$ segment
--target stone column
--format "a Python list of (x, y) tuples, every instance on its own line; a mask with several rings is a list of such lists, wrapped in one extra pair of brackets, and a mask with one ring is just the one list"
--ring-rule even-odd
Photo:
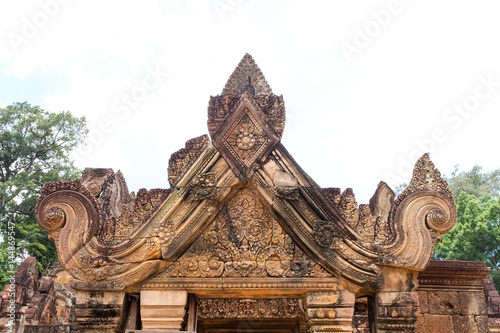
[(159, 329), (180, 330), (185, 314), (185, 310), (187, 302), (187, 291), (171, 290), (142, 290), (141, 293), (140, 300), (141, 310), (140, 310), (143, 329)]
[(382, 291), (375, 295), (375, 317), (376, 332), (399, 332), (403, 331), (408, 332), (415, 332), (415, 323), (417, 319), (417, 313), (419, 304), (417, 292), (391, 291)]
[(122, 318), (125, 293), (123, 292), (101, 291), (77, 291), (75, 309), (76, 319), (79, 332), (91, 333), (106, 332), (117, 332)]
[(304, 304), (306, 312), (306, 318), (310, 333), (315, 333), (352, 332), (352, 328), (351, 324), (354, 313), (355, 294), (349, 291), (345, 290), (334, 292), (325, 291), (317, 292), (310, 292), (306, 294)]

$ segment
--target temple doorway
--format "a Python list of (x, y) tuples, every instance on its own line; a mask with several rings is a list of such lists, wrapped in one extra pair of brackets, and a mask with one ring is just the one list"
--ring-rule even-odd
[(300, 326), (305, 327), (305, 321), (300, 322), (296, 320), (251, 320), (247, 319), (243, 320), (239, 319), (227, 319), (225, 320), (202, 320), (198, 322), (197, 331), (199, 333), (301, 333)]

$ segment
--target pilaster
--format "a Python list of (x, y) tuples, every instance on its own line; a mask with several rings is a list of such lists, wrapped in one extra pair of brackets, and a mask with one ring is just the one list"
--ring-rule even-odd
[(417, 313), (419, 304), (417, 292), (395, 291), (382, 291), (377, 294), (375, 298), (375, 317), (376, 332), (415, 332), (415, 323), (417, 319)]
[(125, 293), (123, 292), (99, 291), (94, 292), (84, 291), (77, 291), (76, 296), (75, 312), (79, 332), (92, 333), (115, 332), (119, 332), (120, 320), (122, 320), (123, 308)]
[(352, 320), (354, 312), (355, 294), (349, 291), (344, 290), (333, 292), (328, 291), (322, 292), (309, 292), (305, 297), (305, 302), (306, 318), (310, 333), (352, 332)]
[(142, 290), (140, 296), (142, 328), (145, 329), (159, 329), (180, 330), (185, 316), (185, 310), (187, 302), (187, 291), (177, 290)]

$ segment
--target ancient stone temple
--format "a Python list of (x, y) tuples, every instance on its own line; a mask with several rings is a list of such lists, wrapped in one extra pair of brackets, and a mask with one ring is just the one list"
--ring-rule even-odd
[[(277, 332), (424, 332), (439, 326), (459, 331), (458, 327), (488, 328), (482, 279), (488, 274), (487, 266), (463, 266), (458, 277), (439, 273), (453, 268), (444, 268), (419, 281), (419, 274), (429, 265), (435, 242), (453, 227), (456, 217), (454, 198), (427, 154), (417, 161), (409, 186), (397, 197), (385, 183), (380, 183), (369, 203), (358, 205), (351, 189), (321, 188), (300, 167), (280, 142), (285, 125), (284, 97), (275, 95), (252, 57), (246, 54), (238, 65), (220, 94), (210, 98), (208, 109), (208, 135), (188, 140), (186, 146), (171, 156), (168, 168), (169, 189), (142, 190), (130, 194), (123, 175), (110, 169), (86, 169), (79, 180), (45, 184), (38, 201), (37, 212), (38, 222), (56, 244), (61, 266), (53, 275), (54, 281), (64, 281), (73, 294), (74, 323), (71, 330), (81, 332)], [(435, 314), (433, 303), (443, 304), (445, 313)]]

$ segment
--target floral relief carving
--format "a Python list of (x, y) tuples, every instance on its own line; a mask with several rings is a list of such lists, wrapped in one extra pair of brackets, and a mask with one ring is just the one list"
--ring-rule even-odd
[(251, 55), (247, 53), (237, 66), (227, 82), (222, 92), (222, 95), (230, 94), (233, 95), (237, 95), (241, 94), (250, 86), (253, 95), (271, 95), (272, 91), (263, 74), (253, 59)]
[(249, 166), (257, 158), (258, 154), (268, 146), (270, 139), (265, 134), (263, 130), (250, 115), (248, 108), (246, 108), (243, 115), (231, 128), (223, 137), (222, 141), (224, 146), (236, 157), (236, 162), (243, 166)]
[(202, 299), (198, 300), (198, 315), (200, 319), (237, 319), (268, 318), (304, 318), (304, 311), (301, 299), (288, 298), (276, 299), (215, 299)]
[(250, 189), (242, 189), (225, 205), (208, 230), (202, 234), (198, 238), (181, 258), (158, 276), (165, 277), (289, 277), (298, 276), (325, 277), (331, 275), (311, 260), (282, 229), (276, 219)]
[(339, 235), (341, 235), (336, 226), (332, 223), (328, 221), (316, 220), (314, 224), (314, 235), (316, 240), (321, 246), (326, 248), (330, 248), (335, 245)]
[[(271, 125), (278, 137), (281, 137), (283, 133), (285, 122), (285, 110), (283, 98), (282, 96), (270, 95), (261, 95), (257, 96), (247, 95), (246, 97), (250, 99), (260, 108), (267, 123)], [(208, 109), (208, 126), (210, 135), (213, 136), (222, 125), (225, 119), (232, 115), (236, 111), (238, 103), (241, 97), (237, 95), (223, 95), (210, 98)]]

